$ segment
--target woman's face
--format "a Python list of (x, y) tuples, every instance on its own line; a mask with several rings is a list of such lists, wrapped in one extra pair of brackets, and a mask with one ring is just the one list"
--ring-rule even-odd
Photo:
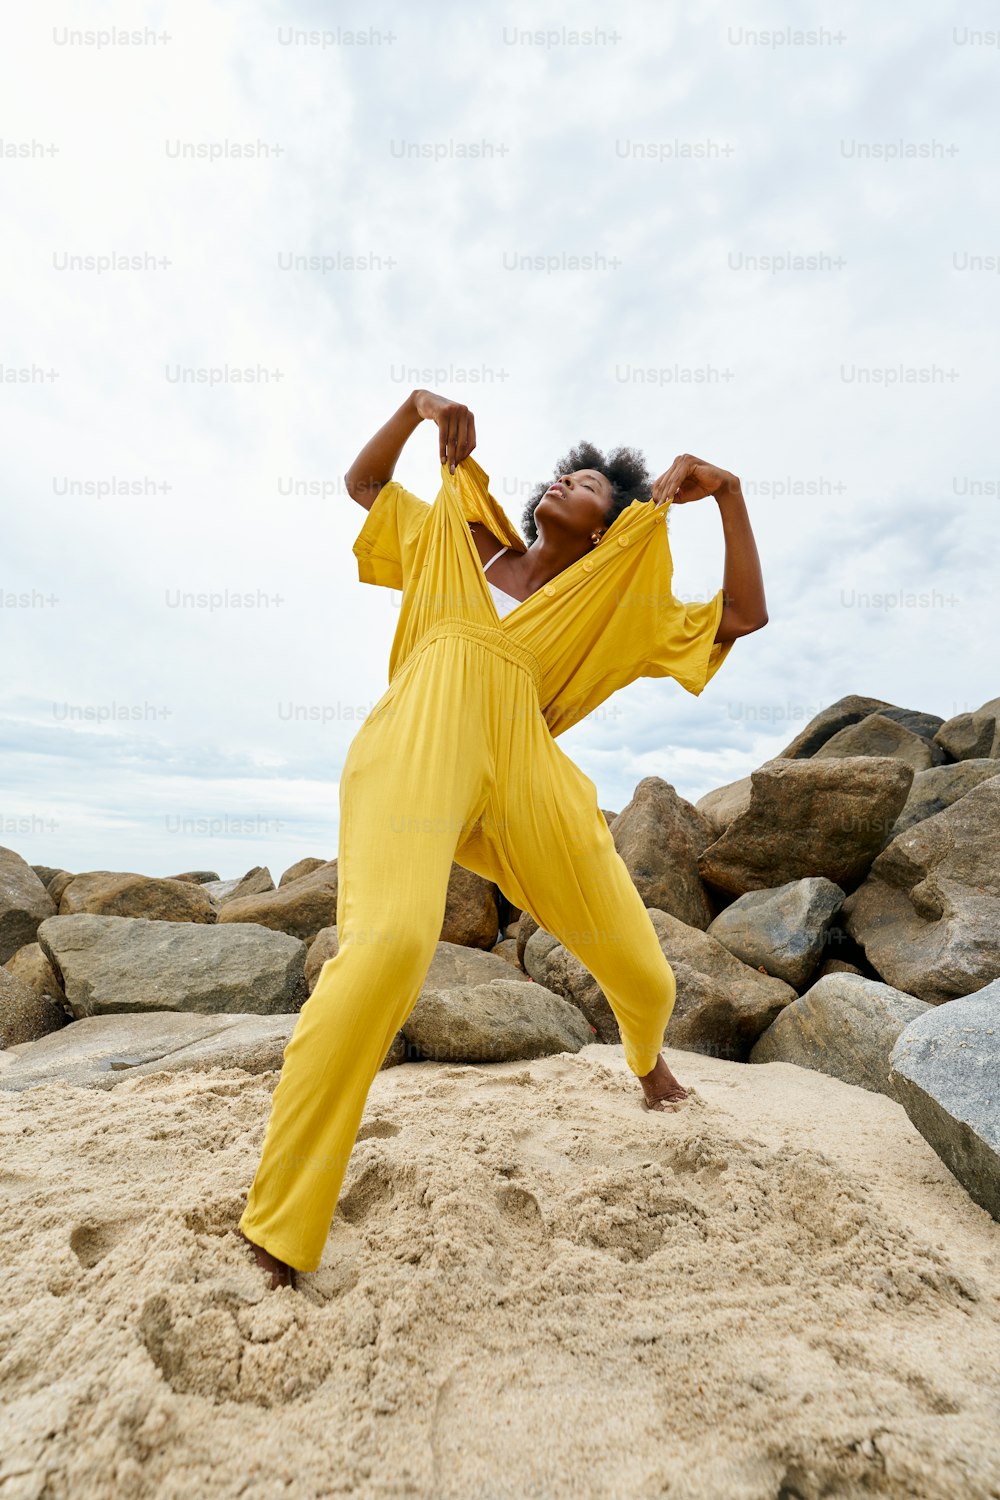
[(559, 477), (540, 499), (535, 509), (534, 518), (540, 532), (547, 526), (568, 532), (573, 536), (589, 538), (591, 533), (605, 530), (604, 518), (612, 501), (612, 489), (610, 481), (595, 469), (582, 469)]

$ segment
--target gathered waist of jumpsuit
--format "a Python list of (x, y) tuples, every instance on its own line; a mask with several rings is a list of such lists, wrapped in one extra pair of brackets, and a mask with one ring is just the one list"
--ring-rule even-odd
[(538, 659), (532, 651), (514, 640), (503, 629), (458, 617), (444, 617), (426, 630), (417, 640), (403, 662), (398, 665), (393, 680), (425, 649), (434, 642), (443, 638), (458, 637), (479, 643), (500, 657), (525, 671), (532, 680), (536, 692), (540, 697), (542, 686), (542, 670)]

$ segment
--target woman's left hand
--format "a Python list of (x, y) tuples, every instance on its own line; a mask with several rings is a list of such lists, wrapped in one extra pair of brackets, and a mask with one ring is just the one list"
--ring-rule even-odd
[(716, 496), (720, 491), (739, 488), (739, 481), (736, 476), (689, 454), (682, 454), (677, 457), (669, 468), (652, 485), (652, 499), (656, 504), (672, 498), (673, 503), (688, 503), (709, 496)]

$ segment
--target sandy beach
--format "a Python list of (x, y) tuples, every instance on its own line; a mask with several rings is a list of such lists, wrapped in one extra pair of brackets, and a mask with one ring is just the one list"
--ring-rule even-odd
[(597, 1045), (532, 1062), (463, 1067), (414, 1062), (376, 1076), (320, 1270), (275, 1293), (233, 1232), (259, 1153), (276, 1071), (253, 1077), (237, 1069), (132, 1078), (105, 1092), (56, 1083), (0, 1098), (3, 1145), (0, 1498), (184, 1496), (660, 1497), (676, 1500), (819, 1500), (820, 1496), (994, 1497), (1000, 1495), (1000, 1226), (969, 1197), (891, 1099), (785, 1063), (745, 1065), (665, 1048), (665, 1058), (693, 1095), (677, 1112), (648, 1113), (618, 1047)]

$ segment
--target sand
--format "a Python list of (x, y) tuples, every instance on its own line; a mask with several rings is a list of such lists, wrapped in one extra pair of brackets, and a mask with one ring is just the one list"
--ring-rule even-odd
[(666, 1049), (667, 1060), (693, 1096), (678, 1112), (648, 1113), (619, 1048), (591, 1045), (578, 1054), (498, 1066), (403, 1065), (377, 1075), (320, 1270), (275, 1293), (233, 1232), (255, 1167), (277, 1072), (252, 1077), (233, 1069), (129, 1078), (107, 1093), (59, 1083), (0, 1097), (2, 1225), (0, 1500), (165, 1496), (603, 1497), (738, 1500), (889, 1496), (975, 1500), (1000, 1493), (1000, 1227), (969, 1198), (892, 1100), (782, 1062), (754, 1067)]

